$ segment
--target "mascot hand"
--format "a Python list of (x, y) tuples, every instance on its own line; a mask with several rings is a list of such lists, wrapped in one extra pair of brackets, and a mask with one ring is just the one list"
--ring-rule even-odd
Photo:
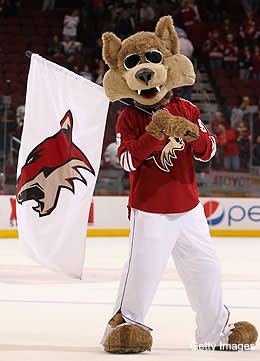
[(187, 142), (191, 142), (195, 140), (194, 137), (191, 136), (186, 134), (188, 130), (199, 137), (199, 127), (195, 124), (185, 118), (184, 118), (180, 116), (173, 116), (173, 115), (169, 113), (169, 116), (166, 128), (165, 129), (165, 134), (171, 136), (169, 137), (181, 138), (187, 141)]
[(166, 129), (169, 117), (170, 112), (163, 110), (157, 110), (153, 115), (152, 120), (146, 128), (146, 131), (155, 138), (159, 140), (163, 140), (164, 136), (165, 129)]

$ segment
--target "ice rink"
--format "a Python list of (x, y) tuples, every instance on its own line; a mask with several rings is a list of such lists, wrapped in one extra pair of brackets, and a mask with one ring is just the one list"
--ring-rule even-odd
[[(30, 260), (20, 249), (18, 239), (0, 239), (0, 361), (66, 361), (141, 360), (210, 360), (260, 360), (260, 340), (254, 351), (240, 352), (213, 352), (192, 350), (191, 346), (194, 341), (194, 332), (195, 328), (194, 315), (175, 269), (172, 259), (170, 259), (145, 323), (154, 329), (153, 334), (154, 341), (151, 353), (132, 355), (116, 355), (105, 353), (99, 343), (107, 321), (110, 317), (116, 295), (121, 270), (128, 252), (128, 238), (87, 238), (87, 256), (83, 281), (71, 279), (47, 270)], [(222, 262), (224, 301), (231, 311), (231, 321), (246, 320), (253, 323), (260, 331), (260, 238), (214, 238), (218, 254)]]

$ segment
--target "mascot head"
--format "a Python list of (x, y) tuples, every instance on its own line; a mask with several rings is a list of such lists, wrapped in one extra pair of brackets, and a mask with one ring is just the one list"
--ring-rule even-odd
[(103, 83), (106, 94), (111, 101), (115, 101), (124, 98), (132, 98), (138, 103), (144, 105), (151, 106), (160, 102), (164, 99), (171, 89), (179, 87), (193, 85), (195, 80), (195, 75), (192, 63), (188, 58), (179, 53), (178, 39), (173, 24), (171, 16), (165, 16), (160, 19), (157, 24), (154, 32), (139, 32), (122, 41), (115, 34), (108, 32), (103, 34), (103, 58), (110, 69), (106, 72)]

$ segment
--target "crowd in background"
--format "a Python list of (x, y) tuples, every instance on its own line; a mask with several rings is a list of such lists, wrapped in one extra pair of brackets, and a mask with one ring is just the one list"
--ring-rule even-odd
[[(147, 1), (125, 0), (118, 1), (104, 0), (77, 0), (73, 1), (43, 0), (42, 5), (42, 13), (57, 10), (62, 4), (67, 4), (69, 11), (64, 15), (61, 32), (54, 35), (44, 54), (63, 66), (102, 86), (104, 74), (107, 69), (102, 57), (102, 45), (101, 34), (106, 31), (112, 31), (122, 40), (140, 30), (153, 30), (159, 17), (170, 14), (173, 18), (180, 45), (180, 53), (186, 55), (193, 61), (208, 61), (211, 71), (223, 68), (228, 78), (231, 70), (238, 69), (240, 78), (246, 80), (252, 78), (260, 80), (260, 37), (258, 1), (248, 0), (242, 0), (238, 2), (244, 17), (239, 26), (233, 22), (226, 10), (226, 3), (222, 0), (173, 0)], [(216, 158), (212, 164), (214, 168), (238, 171), (248, 170), (250, 151), (253, 158), (251, 166), (260, 166), (260, 131), (259, 126), (260, 112), (254, 116), (253, 129), (247, 114), (247, 108), (250, 103), (250, 98), (246, 96), (231, 111), (228, 117), (219, 110), (216, 114), (216, 120), (211, 124), (206, 124), (218, 138), (218, 149)], [(110, 105), (104, 142), (104, 149), (102, 163), (104, 167), (119, 167), (116, 155), (115, 138), (115, 125), (117, 116), (123, 108), (123, 104), (118, 103)], [(20, 138), (22, 130), (24, 113), (24, 105), (14, 108), (9, 104), (7, 108), (8, 126), (8, 135)], [(23, 0), (0, 0), (0, 17), (19, 16), (19, 10), (23, 5)], [(177, 90), (176, 94), (188, 100), (192, 100), (192, 87), (184, 87)], [(209, 32), (205, 31), (209, 23), (213, 24)], [(3, 105), (1, 105), (0, 116), (3, 116)], [(253, 147), (250, 146), (253, 138)]]

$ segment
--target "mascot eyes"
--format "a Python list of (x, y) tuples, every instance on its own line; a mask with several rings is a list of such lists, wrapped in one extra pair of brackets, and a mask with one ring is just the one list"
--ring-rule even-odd
[[(157, 50), (151, 50), (153, 51), (149, 51), (144, 54), (145, 58), (146, 61), (152, 63), (160, 64), (162, 62), (163, 58), (163, 56), (161, 52)], [(129, 55), (125, 58), (124, 65), (127, 70), (129, 70), (133, 68), (140, 63), (141, 59), (141, 55), (137, 54), (132, 54), (130, 55)]]

